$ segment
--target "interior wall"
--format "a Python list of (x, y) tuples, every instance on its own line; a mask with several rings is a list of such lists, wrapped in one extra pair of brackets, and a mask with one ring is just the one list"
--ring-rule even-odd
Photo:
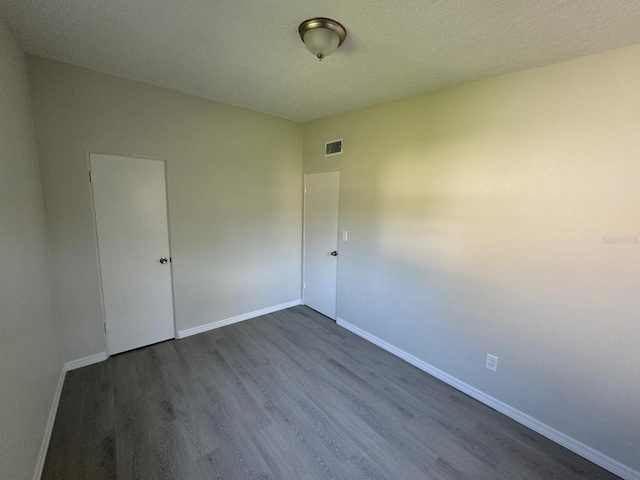
[[(640, 45), (491, 79), (309, 122), (304, 125), (304, 172), (342, 169), (341, 229), (349, 231), (348, 242), (340, 242), (338, 317), (636, 470), (640, 470), (640, 352), (640, 268)], [(344, 137), (344, 155), (324, 158), (324, 142)], [(486, 353), (499, 356), (497, 374), (484, 368)]]
[(54, 295), (67, 361), (105, 351), (97, 253), (97, 244), (88, 171), (89, 152), (166, 159), (176, 325), (179, 331), (299, 299), (301, 274), (301, 216), (302, 128), (300, 124), (30, 55), (28, 61), (54, 279)]
[(20, 480), (32, 477), (48, 419), (48, 415), (63, 366), (62, 348), (54, 324), (43, 202), (34, 136), (26, 66), (24, 56), (4, 21), (0, 19), (0, 299), (0, 388), (2, 400), (0, 404), (0, 478)]

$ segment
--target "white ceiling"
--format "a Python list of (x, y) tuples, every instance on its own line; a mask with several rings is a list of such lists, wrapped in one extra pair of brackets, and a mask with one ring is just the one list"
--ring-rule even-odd
[[(6, 19), (26, 51), (91, 69), (177, 90), (213, 100), (300, 121), (304, 121), (448, 86), (546, 64), (640, 42), (640, 0), (625, 0), (353, 0), (0, 0), (0, 14)], [(301, 21), (314, 16), (329, 16), (346, 26), (349, 38), (337, 52), (320, 62), (307, 51), (296, 32)]]

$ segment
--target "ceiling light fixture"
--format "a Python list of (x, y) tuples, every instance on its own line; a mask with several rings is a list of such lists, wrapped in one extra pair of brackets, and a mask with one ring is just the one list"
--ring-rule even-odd
[(343, 44), (347, 34), (346, 29), (338, 22), (329, 18), (317, 17), (305, 21), (301, 23), (298, 29), (301, 38), (308, 50), (320, 60), (334, 52), (339, 46)]

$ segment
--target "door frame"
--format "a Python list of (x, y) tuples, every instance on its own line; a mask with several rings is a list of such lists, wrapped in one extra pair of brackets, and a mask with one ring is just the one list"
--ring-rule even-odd
[(342, 192), (343, 173), (341, 168), (323, 170), (314, 170), (303, 172), (303, 211), (302, 234), (302, 271), (301, 294), (302, 304), (306, 306), (305, 299), (306, 265), (306, 176), (309, 175), (334, 172), (339, 172), (340, 176), (338, 196), (338, 252), (336, 274), (336, 317), (335, 321), (337, 322), (339, 317), (338, 306), (340, 270), (340, 260), (341, 230)]
[(110, 356), (109, 346), (106, 321), (106, 315), (100, 258), (97, 223), (97, 217), (95, 207), (93, 185), (91, 177), (91, 155), (106, 155), (138, 159), (159, 161), (163, 163), (164, 169), (167, 225), (169, 253), (170, 257), (169, 267), (171, 291), (172, 303), (172, 310), (171, 314), (173, 319), (174, 339), (178, 337), (178, 333), (176, 321), (175, 302), (175, 293), (172, 258), (171, 231), (170, 210), (168, 190), (168, 180), (167, 161), (161, 158), (129, 154), (86, 150), (86, 156), (87, 178), (89, 182), (89, 191), (93, 229), (93, 242), (98, 278), (102, 327), (106, 358)]

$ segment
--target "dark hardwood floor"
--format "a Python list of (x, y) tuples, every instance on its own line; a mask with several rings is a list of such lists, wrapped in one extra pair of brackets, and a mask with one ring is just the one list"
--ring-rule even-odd
[(307, 307), (296, 307), (181, 340), (169, 341), (111, 357), (107, 361), (67, 373), (42, 479), (296, 479), (435, 479), (613, 479), (617, 477), (452, 388), (342, 328)]

